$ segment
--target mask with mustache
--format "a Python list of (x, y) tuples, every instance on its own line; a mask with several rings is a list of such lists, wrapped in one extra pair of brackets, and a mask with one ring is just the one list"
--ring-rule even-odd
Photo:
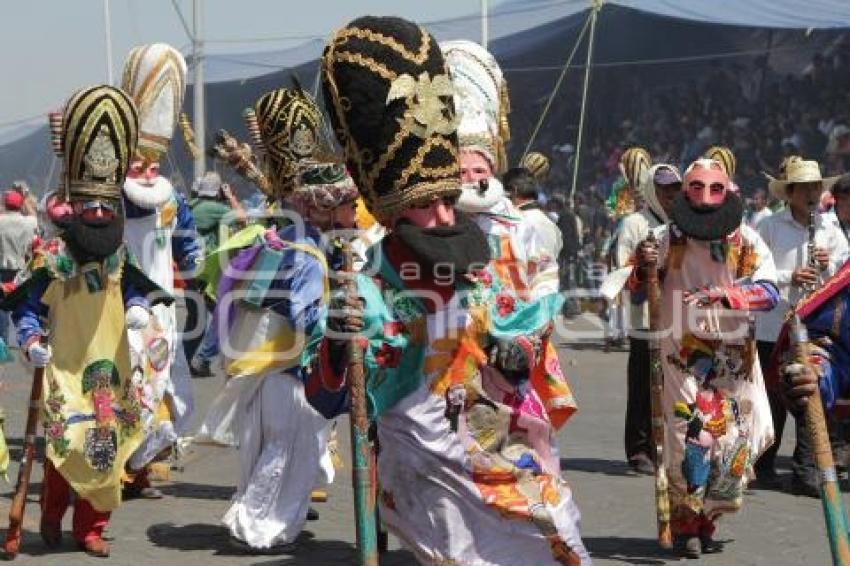
[(124, 183), (123, 192), (127, 205), (127, 213), (128, 217), (145, 216), (158, 207), (163, 205), (170, 199), (174, 192), (173, 186), (169, 179), (159, 175), (151, 185), (143, 183), (139, 179), (127, 178)]
[(124, 220), (123, 211), (119, 207), (112, 221), (107, 224), (96, 226), (87, 224), (76, 217), (63, 227), (62, 237), (74, 258), (80, 263), (91, 261), (99, 261), (115, 253), (123, 242), (124, 230)]

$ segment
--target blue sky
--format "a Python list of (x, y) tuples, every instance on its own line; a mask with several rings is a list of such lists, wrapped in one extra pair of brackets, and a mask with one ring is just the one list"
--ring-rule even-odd
[[(15, 128), (9, 122), (24, 121), (29, 125), (46, 119), (46, 113), (62, 104), (75, 89), (98, 82), (106, 82), (107, 74), (103, 0), (28, 0), (5, 4), (3, 11), (4, 29), (0, 37), (0, 66), (5, 80), (0, 93), (0, 134)], [(323, 36), (355, 17), (366, 14), (396, 15), (423, 22), (471, 14), (481, 9), (479, 0), (242, 0), (203, 0), (204, 35), (210, 41), (206, 48), (208, 53), (238, 53), (277, 50), (295, 46), (310, 36)], [(119, 81), (124, 58), (132, 47), (139, 44), (163, 41), (181, 49), (188, 48), (189, 41), (171, 0), (110, 0), (114, 83)], [(175, 0), (186, 18), (191, 30), (192, 20), (192, 0)], [(248, 38), (279, 38), (284, 36), (295, 36), (290, 40), (230, 42)]]

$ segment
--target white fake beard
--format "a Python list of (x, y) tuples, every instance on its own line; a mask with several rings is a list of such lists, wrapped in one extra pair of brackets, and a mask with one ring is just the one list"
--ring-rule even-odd
[(456, 206), (459, 210), (471, 214), (477, 214), (490, 211), (495, 206), (502, 201), (504, 194), (504, 188), (501, 182), (495, 176), (488, 179), (487, 190), (482, 193), (479, 189), (479, 183), (470, 183), (461, 185), (461, 193), (458, 199)]
[(166, 203), (171, 197), (174, 191), (173, 186), (168, 178), (159, 175), (152, 186), (143, 184), (134, 179), (126, 178), (124, 185), (124, 193), (130, 202), (140, 208), (148, 210), (152, 210)]

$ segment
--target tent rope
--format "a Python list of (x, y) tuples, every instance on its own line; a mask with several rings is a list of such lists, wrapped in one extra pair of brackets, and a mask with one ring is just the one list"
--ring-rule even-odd
[(598, 14), (601, 9), (603, 0), (593, 0), (593, 5), (590, 18), (590, 33), (588, 41), (587, 57), (582, 95), (581, 111), (580, 115), (576, 145), (576, 150), (575, 159), (573, 165), (573, 176), (569, 199), (571, 207), (574, 203), (574, 196), (578, 180), (578, 175), (580, 167), (580, 160), (586, 109), (587, 96), (589, 88), (590, 75), (594, 41), (595, 28)]
[(541, 128), (564, 79), (567, 71), (580, 45), (593, 17), (593, 10), (587, 18), (583, 27), (577, 38), (572, 50), (562, 68), (561, 72), (533, 131), (521, 156), (520, 161), (528, 154)]
[[(595, 68), (611, 68), (648, 65), (659, 65), (688, 62), (711, 61), (728, 58), (749, 57), (780, 52), (797, 52), (803, 46), (802, 42), (780, 47), (750, 49), (746, 50), (720, 52), (686, 56), (614, 61), (593, 63)], [(543, 65), (539, 66), (505, 67), (502, 71), (513, 73), (546, 72), (560, 69), (561, 67), (553, 65)], [(576, 69), (583, 69), (585, 65), (575, 65)]]

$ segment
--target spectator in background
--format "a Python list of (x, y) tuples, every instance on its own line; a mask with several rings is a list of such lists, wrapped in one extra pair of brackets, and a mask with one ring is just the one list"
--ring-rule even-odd
[(591, 197), (592, 206), (589, 220), (585, 227), (586, 233), (589, 229), (590, 238), (596, 243), (598, 248), (602, 249), (602, 241), (612, 233), (613, 227), (612, 219), (608, 215), (605, 203), (606, 199), (602, 194), (595, 192)]
[[(197, 180), (193, 186), (194, 198), (189, 202), (197, 229), (204, 242), (207, 255), (218, 248), (222, 240), (221, 235), (227, 232), (227, 224), (222, 224), (232, 217), (239, 226), (244, 225), (247, 217), (240, 203), (231, 190), (227, 183), (223, 183), (217, 172), (207, 172), (203, 177)], [(186, 328), (204, 327), (205, 331), (203, 337), (184, 341), (184, 349), (189, 362), (190, 373), (195, 377), (212, 377), (211, 361), (218, 355), (218, 338), (209, 315), (214, 305), (208, 303), (202, 313), (196, 300), (187, 300)], [(228, 217), (231, 213), (236, 216)], [(209, 299), (204, 295), (205, 301)]]
[(843, 174), (832, 188), (832, 192), (835, 202), (834, 211), (839, 223), (842, 233), (850, 246), (850, 174)]
[(826, 146), (826, 158), (827, 174), (839, 173), (850, 169), (850, 127), (840, 124), (833, 127)]
[(189, 203), (199, 233), (204, 239), (206, 254), (218, 248), (222, 222), (229, 213), (234, 212), (237, 224), (244, 224), (246, 220), (246, 215), (240, 203), (231, 190), (227, 183), (223, 183), (218, 173), (214, 172), (207, 172), (203, 177), (197, 180), (193, 187), (194, 197)]
[(748, 214), (747, 223), (751, 228), (756, 229), (760, 221), (769, 216), (773, 213), (767, 205), (767, 191), (763, 188), (758, 188), (755, 191), (751, 200), (751, 209)]
[(19, 180), (12, 183), (11, 189), (20, 193), (24, 198), (20, 211), (25, 216), (30, 216), (37, 219), (37, 209), (38, 205), (37, 200), (32, 193), (28, 184), (24, 180)]
[[(25, 267), (31, 256), (33, 243), (37, 232), (36, 216), (26, 216), (21, 213), (26, 198), (19, 190), (11, 189), (5, 192), (3, 196), (3, 202), (5, 210), (0, 216), (0, 284), (8, 284), (13, 281), (18, 271)], [(0, 311), (0, 336), (8, 345), (7, 333), (9, 322), (9, 314), (5, 311)]]
[(586, 231), (592, 222), (593, 211), (590, 205), (587, 204), (585, 196), (581, 194), (577, 194), (574, 198), (575, 204), (575, 213), (580, 222), (581, 229), (580, 234), (583, 237)]
[[(557, 227), (561, 234), (563, 244), (558, 258), (560, 281), (560, 289), (565, 290), (571, 290), (575, 285), (575, 270), (577, 266), (578, 254), (582, 244), (582, 235), (583, 231), (582, 222), (573, 210), (571, 203), (568, 198), (559, 212)], [(564, 306), (564, 314), (569, 315), (580, 314), (578, 302), (570, 296)]]

